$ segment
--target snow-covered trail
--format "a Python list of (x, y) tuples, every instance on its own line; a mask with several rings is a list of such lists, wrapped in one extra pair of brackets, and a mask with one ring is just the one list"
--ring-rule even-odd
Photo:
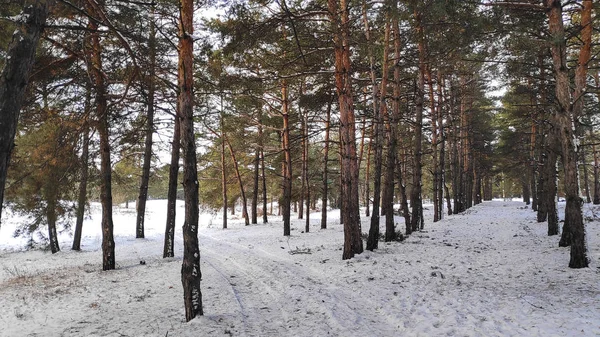
[[(211, 220), (200, 232), (203, 295), (205, 316), (184, 324), (181, 282), (181, 232), (177, 237), (175, 259), (162, 259), (162, 213), (149, 216), (158, 222), (142, 241), (123, 235), (117, 238), (117, 271), (101, 272), (101, 253), (96, 245), (83, 252), (63, 251), (54, 255), (42, 251), (14, 252), (0, 251), (0, 328), (0, 336), (166, 336), (254, 336), (590, 336), (600, 336), (600, 221), (587, 223), (591, 267), (583, 270), (568, 269), (569, 250), (557, 247), (558, 238), (546, 236), (546, 224), (535, 222), (535, 213), (518, 202), (493, 201), (478, 205), (462, 214), (450, 216), (437, 223), (426, 222), (426, 230), (414, 234), (402, 243), (381, 243), (378, 250), (361, 254), (348, 261), (341, 261), (342, 227), (333, 219), (327, 230), (320, 230), (316, 216), (310, 233), (303, 233), (304, 220), (293, 220), (291, 237), (283, 238), (281, 221), (245, 227), (241, 221), (230, 221), (230, 229), (214, 228)], [(367, 232), (369, 219), (364, 218), (363, 232)], [(398, 226), (403, 228), (403, 218), (395, 217)], [(130, 221), (133, 229), (136, 218), (132, 215)]]

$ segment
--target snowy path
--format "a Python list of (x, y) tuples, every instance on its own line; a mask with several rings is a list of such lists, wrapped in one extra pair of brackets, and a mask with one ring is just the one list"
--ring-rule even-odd
[[(557, 247), (558, 237), (546, 237), (546, 225), (535, 222), (535, 213), (523, 207), (523, 203), (495, 201), (479, 205), (462, 214), (450, 216), (438, 223), (426, 222), (426, 231), (414, 234), (402, 243), (380, 243), (380, 250), (364, 253), (349, 261), (341, 261), (342, 226), (333, 224), (326, 230), (319, 230), (317, 216), (311, 233), (302, 233), (303, 220), (294, 221), (290, 239), (282, 237), (281, 222), (246, 227), (240, 222), (231, 221), (229, 230), (214, 228), (210, 224), (200, 232), (205, 316), (184, 324), (180, 275), (181, 243), (180, 234), (175, 259), (162, 259), (162, 213), (151, 214), (146, 240), (137, 240), (128, 235), (117, 236), (117, 271), (102, 272), (100, 247), (89, 244), (84, 252), (64, 251), (54, 255), (42, 251), (14, 252), (0, 251), (0, 331), (0, 336), (159, 336), (246, 336), (600, 336), (600, 221), (587, 223), (591, 267), (584, 270), (567, 269), (569, 250)], [(135, 223), (135, 217), (120, 220), (122, 226)], [(87, 242), (100, 242), (91, 235)], [(368, 230), (365, 217), (362, 232)], [(402, 219), (397, 216), (396, 221), (403, 227)]]

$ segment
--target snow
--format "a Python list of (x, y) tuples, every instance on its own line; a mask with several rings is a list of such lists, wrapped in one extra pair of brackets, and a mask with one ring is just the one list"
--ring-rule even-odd
[[(521, 202), (496, 200), (478, 205), (462, 214), (450, 216), (435, 224), (431, 222), (431, 206), (426, 206), (426, 230), (412, 235), (404, 242), (380, 243), (378, 250), (361, 254), (350, 260), (342, 261), (343, 228), (338, 223), (339, 211), (329, 212), (329, 229), (319, 230), (320, 214), (311, 214), (311, 233), (303, 233), (304, 220), (292, 220), (292, 236), (283, 238), (281, 218), (269, 217), (270, 223), (245, 227), (242, 219), (229, 219), (227, 230), (220, 229), (221, 218), (203, 213), (200, 223), (199, 237), (201, 249), (202, 295), (205, 315), (185, 324), (181, 280), (182, 237), (181, 232), (183, 205), (178, 203), (178, 223), (176, 233), (176, 258), (162, 259), (166, 201), (149, 201), (146, 219), (146, 239), (135, 239), (135, 211), (118, 208), (114, 212), (117, 270), (102, 271), (100, 219), (99, 205), (93, 203), (91, 217), (85, 221), (81, 253), (70, 251), (70, 237), (64, 233), (59, 237), (62, 251), (54, 255), (42, 250), (19, 251), (25, 241), (10, 237), (18, 219), (5, 212), (0, 235), (0, 336), (319, 336), (600, 336), (600, 208), (586, 209), (586, 217), (596, 219), (587, 223), (591, 268), (576, 270), (567, 268), (570, 250), (558, 247), (558, 237), (547, 237), (546, 223), (537, 223), (535, 213)], [(369, 218), (363, 218), (362, 231), (368, 231)], [(395, 217), (399, 228), (403, 228), (403, 218)]]

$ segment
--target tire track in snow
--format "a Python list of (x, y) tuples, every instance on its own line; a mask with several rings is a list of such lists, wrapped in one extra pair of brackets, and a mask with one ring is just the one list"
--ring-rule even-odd
[[(241, 274), (248, 279), (242, 281), (250, 282), (247, 286), (251, 293), (268, 292), (273, 302), (267, 303), (269, 310), (275, 302), (279, 302), (276, 309), (281, 315), (273, 318), (283, 317), (284, 325), (274, 326), (275, 330), (284, 328), (295, 336), (312, 336), (328, 331), (334, 335), (359, 336), (357, 329), (366, 329), (365, 320), (373, 321), (376, 325), (367, 324), (372, 327), (376, 326), (380, 328), (382, 333), (391, 333), (396, 330), (397, 320), (390, 318), (398, 313), (384, 312), (380, 305), (352, 290), (343, 288), (327, 279), (319, 272), (300, 267), (292, 260), (259, 249), (217, 239), (207, 234), (200, 234), (205, 238), (210, 240), (211, 244), (203, 246), (203, 252), (208, 253), (209, 260), (219, 256), (224, 265), (230, 264), (236, 268), (230, 268), (232, 273)], [(309, 327), (303, 326), (303, 320), (314, 320), (316, 324), (309, 325), (316, 331), (309, 331)], [(380, 310), (378, 314), (366, 311), (365, 307)], [(240, 292), (242, 303), (245, 300), (244, 292)], [(264, 316), (259, 314), (258, 320), (264, 320)], [(268, 325), (274, 322), (264, 322), (262, 327)], [(257, 299), (249, 297), (248, 302)], [(250, 312), (247, 317), (255, 315)], [(258, 282), (259, 286), (252, 283)]]

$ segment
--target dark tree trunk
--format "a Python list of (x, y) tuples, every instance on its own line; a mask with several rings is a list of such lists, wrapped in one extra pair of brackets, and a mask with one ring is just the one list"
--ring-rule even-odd
[(254, 165), (253, 180), (253, 191), (251, 205), (251, 224), (257, 224), (257, 220), (258, 214), (257, 213), (258, 206), (259, 184), (259, 180), (260, 158), (260, 148), (255, 149)]
[(335, 77), (336, 89), (338, 96), (340, 116), (341, 168), (341, 178), (342, 220), (344, 227), (344, 246), (342, 259), (351, 259), (355, 254), (363, 253), (363, 243), (361, 237), (361, 227), (359, 211), (358, 193), (359, 175), (357, 162), (355, 124), (354, 108), (351, 79), (350, 40), (349, 34), (350, 30), (349, 8), (347, 0), (328, 0), (328, 8), (333, 30), (335, 58)]
[[(301, 159), (301, 177), (300, 175), (301, 183), (301, 187), (299, 203), (298, 215), (298, 219), (303, 219), (304, 213), (304, 203), (307, 191), (307, 162), (308, 158), (306, 148), (307, 150), (307, 139), (308, 135), (305, 131), (307, 121), (306, 120), (302, 110), (300, 110), (299, 114), (301, 125), (301, 148), (302, 152)], [(303, 93), (302, 87), (300, 90), (300, 94), (302, 97)]]
[(546, 179), (544, 182), (544, 187), (546, 190), (544, 204), (547, 219), (548, 229), (548, 235), (550, 236), (559, 234), (559, 224), (558, 213), (556, 205), (556, 198), (558, 189), (557, 182), (558, 174), (556, 165), (558, 156), (554, 144), (547, 155), (547, 165), (545, 169)]
[(583, 173), (584, 186), (586, 198), (586, 203), (591, 203), (591, 196), (590, 192), (589, 181), (587, 165), (587, 161), (586, 154), (585, 150), (587, 145), (583, 143), (580, 147), (581, 149), (581, 153), (580, 157), (581, 165)]
[(60, 251), (58, 240), (57, 230), (56, 229), (57, 213), (56, 213), (58, 197), (58, 187), (55, 182), (51, 182), (46, 184), (44, 194), (45, 192), (45, 198), (47, 203), (46, 208), (46, 217), (48, 228), (48, 234), (50, 250), (54, 254)]
[[(387, 88), (389, 49), (390, 35), (391, 27), (389, 15), (386, 15), (386, 20), (384, 36), (384, 45), (382, 67), (382, 75), (381, 86), (379, 92), (380, 97), (373, 97), (372, 100), (379, 100), (379, 109), (375, 111), (374, 118), (374, 143), (375, 147), (374, 166), (374, 180), (373, 184), (374, 188), (373, 201), (373, 209), (370, 221), (370, 226), (366, 249), (372, 251), (378, 247), (380, 228), (381, 177), (382, 175), (383, 158), (384, 122), (388, 114), (386, 100)], [(372, 71), (372, 81), (375, 82), (374, 68)], [(393, 219), (393, 211), (391, 216)]]
[(283, 80), (281, 89), (282, 97), (282, 115), (283, 119), (282, 140), (282, 148), (284, 156), (282, 166), (283, 170), (282, 195), (282, 201), (280, 206), (282, 214), (284, 226), (284, 236), (289, 236), (291, 233), (290, 221), (291, 215), (292, 181), (292, 164), (290, 140), (289, 112), (288, 89), (287, 81)]
[(220, 126), (220, 138), (221, 142), (220, 147), (221, 153), (221, 179), (223, 212), (222, 215), (222, 228), (225, 229), (227, 228), (228, 216), (227, 212), (228, 210), (227, 182), (227, 170), (225, 150), (225, 131), (223, 111), (223, 99), (221, 93), (221, 103)]
[[(537, 182), (536, 176), (538, 167), (537, 166), (536, 154), (537, 144), (537, 125), (538, 113), (533, 113), (531, 123), (530, 148), (529, 164), (530, 166), (529, 181), (528, 183), (530, 188), (532, 200), (532, 210), (537, 212), (538, 206), (538, 199), (536, 182)], [(533, 102), (537, 103), (536, 98), (533, 98)]]
[(563, 229), (563, 237), (571, 238), (571, 258), (568, 267), (575, 268), (583, 268), (588, 267), (588, 260), (585, 242), (585, 231), (582, 210), (582, 200), (579, 195), (578, 163), (577, 158), (576, 133), (572, 126), (577, 124), (577, 119), (583, 108), (583, 96), (585, 88), (585, 79), (587, 72), (587, 64), (590, 58), (592, 26), (591, 22), (592, 0), (584, 0), (581, 14), (582, 28), (581, 38), (583, 45), (580, 50), (579, 58), (575, 78), (575, 89), (572, 98), (570, 88), (569, 69), (567, 65), (565, 33), (562, 16), (562, 5), (560, 0), (546, 0), (549, 23), (549, 31), (552, 38), (551, 51), (555, 73), (557, 109), (553, 116), (553, 121), (559, 135), (564, 173), (565, 191), (567, 203), (565, 210), (565, 221)]
[(84, 112), (85, 116), (83, 122), (83, 127), (82, 134), (83, 138), (82, 142), (81, 165), (81, 175), (79, 185), (78, 197), (76, 215), (76, 222), (73, 239), (72, 250), (80, 251), (81, 247), (81, 243), (82, 229), (86, 205), (87, 203), (87, 187), (89, 172), (88, 164), (89, 158), (89, 153), (90, 133), (88, 120), (87, 120), (90, 109), (91, 97), (91, 87), (88, 82), (86, 93)]
[(321, 225), (321, 229), (327, 229), (327, 218), (328, 196), (328, 162), (330, 142), (330, 125), (331, 113), (332, 101), (330, 100), (327, 107), (326, 113), (325, 126), (324, 124), (325, 131), (325, 135), (323, 153), (324, 158), (323, 159), (322, 186), (322, 204)]
[(202, 300), (200, 285), (202, 275), (200, 268), (200, 255), (198, 239), (199, 204), (196, 150), (195, 140), (193, 106), (193, 9), (194, 2), (190, 0), (181, 0), (180, 5), (178, 81), (179, 92), (178, 97), (178, 112), (181, 119), (181, 141), (183, 153), (183, 184), (185, 200), (185, 215), (183, 229), (184, 248), (181, 275), (184, 294), (184, 301), (186, 321), (190, 321), (198, 315), (203, 315)]
[[(91, 44), (91, 73), (94, 84), (95, 90), (96, 117), (98, 121), (97, 127), (100, 140), (100, 155), (101, 159), (100, 176), (100, 198), (102, 206), (102, 221), (101, 219), (102, 233), (103, 270), (110, 270), (115, 269), (115, 251), (113, 233), (112, 204), (111, 180), (111, 167), (109, 129), (109, 120), (106, 93), (106, 87), (104, 79), (102, 60), (101, 56), (102, 50), (99, 33), (97, 31), (98, 25), (95, 21), (90, 19), (88, 26), (93, 33), (90, 34)], [(104, 7), (103, 2), (98, 5)]]
[(417, 86), (415, 101), (414, 147), (413, 182), (411, 193), (411, 207), (412, 211), (411, 222), (412, 231), (417, 231), (423, 228), (424, 222), (423, 216), (422, 193), (422, 145), (423, 119), (425, 79), (426, 56), (424, 36), (421, 18), (421, 13), (415, 10), (416, 31), (418, 36), (418, 41), (417, 45), (419, 58)]
[(44, 28), (51, 0), (38, 0), (25, 7), (21, 16), (24, 20), (20, 29), (17, 29), (13, 35), (4, 59), (5, 63), (0, 75), (0, 213), (1, 215), (7, 172), (11, 153), (13, 149), (19, 115), (30, 72), (34, 61), (36, 49), (40, 35)]
[(401, 168), (402, 166), (398, 158), (397, 160), (398, 164), (396, 166), (398, 167), (397, 174), (398, 186), (399, 190), (401, 207), (403, 216), (405, 221), (405, 227), (406, 235), (410, 235), (412, 232), (411, 219), (406, 190), (403, 180), (403, 173)]
[(308, 233), (310, 229), (310, 205), (311, 201), (310, 184), (310, 179), (308, 170), (309, 150), (309, 131), (308, 127), (309, 123), (308, 117), (308, 113), (305, 114), (304, 131), (303, 129), (304, 137), (304, 150), (303, 148), (304, 153), (303, 155), (305, 164), (304, 165), (304, 171), (305, 171), (304, 175), (306, 190), (306, 213), (305, 232)]
[[(438, 72), (438, 98), (437, 121), (439, 135), (438, 142), (440, 143), (439, 152), (439, 162), (437, 172), (438, 177), (437, 182), (438, 186), (436, 190), (438, 194), (437, 202), (438, 201), (439, 217), (440, 221), (443, 217), (443, 210), (444, 198), (445, 192), (448, 198), (449, 197), (448, 192), (444, 190), (445, 184), (445, 144), (446, 144), (443, 120), (443, 112), (444, 94), (443, 90), (444, 84), (444, 78), (440, 72)], [(448, 204), (448, 208), (450, 211), (450, 204)]]
[(596, 148), (596, 145), (593, 145), (594, 167), (594, 191), (593, 204), (596, 205), (600, 204), (600, 162), (598, 152)]
[(136, 238), (145, 238), (144, 227), (145, 213), (148, 196), (148, 187), (150, 176), (150, 169), (152, 157), (152, 151), (154, 127), (155, 82), (155, 70), (156, 64), (155, 60), (156, 52), (156, 38), (154, 16), (154, 6), (152, 6), (151, 12), (148, 44), (149, 54), (148, 74), (146, 81), (148, 86), (147, 107), (145, 138), (142, 172), (138, 198), (136, 205), (137, 214), (136, 221)]
[(239, 166), (232, 146), (227, 137), (225, 137), (225, 140), (229, 149), (231, 157), (234, 167), (235, 174), (239, 184), (242, 206), (242, 215), (244, 218), (246, 227), (250, 224), (247, 209), (247, 200), (244, 187), (242, 178), (239, 170)]
[(181, 147), (180, 142), (181, 135), (180, 122), (180, 118), (177, 113), (174, 118), (174, 130), (171, 148), (171, 158), (170, 162), (168, 186), (167, 203), (167, 214), (165, 234), (163, 256), (163, 258), (174, 257), (174, 234), (175, 230), (176, 208), (177, 193), (179, 168), (180, 150)]
[[(259, 134), (260, 155), (261, 167), (262, 192), (263, 210), (263, 223), (268, 223), (267, 210), (267, 190), (266, 179), (264, 154), (263, 133), (262, 124), (259, 124), (258, 130)], [(272, 204), (271, 206), (271, 213), (272, 211)]]
[(392, 19), (392, 23), (394, 35), (394, 75), (392, 109), (388, 122), (386, 163), (385, 182), (385, 202), (383, 206), (385, 210), (386, 221), (385, 242), (393, 241), (397, 239), (394, 217), (393, 201), (394, 197), (394, 191), (395, 171), (397, 159), (397, 125), (400, 118), (401, 70), (400, 60), (401, 58), (401, 45), (399, 23), (398, 19), (395, 15)]

